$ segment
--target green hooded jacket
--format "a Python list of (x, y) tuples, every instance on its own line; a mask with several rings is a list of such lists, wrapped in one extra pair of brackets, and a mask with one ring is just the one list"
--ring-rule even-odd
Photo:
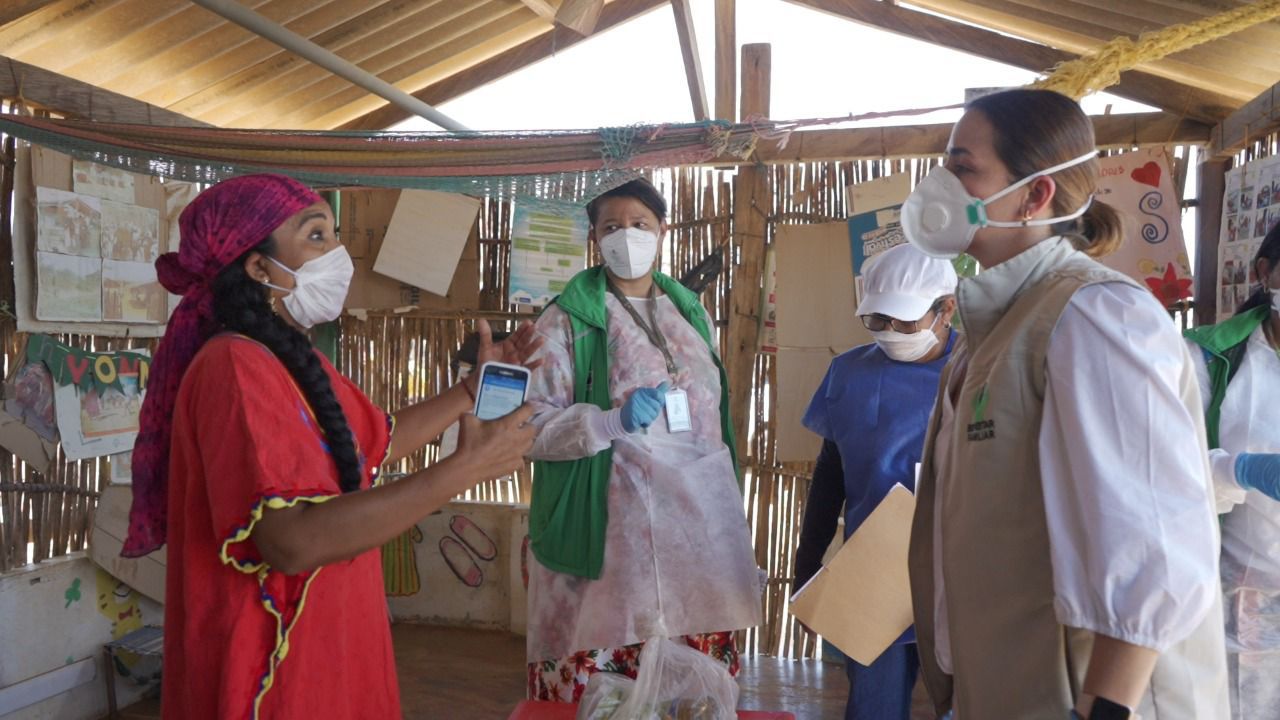
[(1249, 337), (1270, 315), (1271, 307), (1263, 305), (1249, 310), (1219, 324), (1199, 327), (1185, 331), (1184, 336), (1204, 350), (1210, 381), (1210, 395), (1208, 409), (1206, 413), (1206, 430), (1210, 449), (1220, 448), (1219, 429), (1222, 403), (1229, 383), (1242, 364)]
[[(590, 457), (567, 461), (536, 461), (529, 520), (530, 546), (539, 562), (551, 570), (596, 580), (602, 571), (608, 511), (608, 483), (612, 467), (612, 448), (608, 448)], [(568, 315), (572, 326), (574, 370), (574, 403), (590, 403), (606, 411), (611, 410), (607, 332), (606, 277), (603, 265), (580, 272), (569, 283), (564, 292), (553, 301)], [(721, 387), (720, 413), (723, 439), (730, 450), (736, 474), (741, 481), (730, 414), (727, 376), (714, 345), (700, 298), (671, 277), (655, 271), (653, 280), (705, 341), (719, 372)]]

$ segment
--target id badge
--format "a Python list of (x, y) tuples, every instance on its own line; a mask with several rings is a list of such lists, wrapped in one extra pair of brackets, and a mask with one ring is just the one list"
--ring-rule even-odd
[(665, 407), (668, 429), (670, 433), (686, 432), (692, 430), (691, 418), (686, 390), (674, 389), (666, 393)]

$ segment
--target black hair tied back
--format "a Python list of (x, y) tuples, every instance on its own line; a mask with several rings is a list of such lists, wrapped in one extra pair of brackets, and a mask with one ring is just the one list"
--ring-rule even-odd
[[(343, 410), (334, 393), (328, 376), (307, 337), (288, 324), (273, 311), (269, 303), (268, 288), (249, 277), (243, 267), (247, 253), (219, 273), (212, 284), (216, 319), (225, 329), (242, 334), (266, 346), (282, 363), (298, 385), (316, 418), (337, 468), (340, 488), (344, 493), (359, 490), (362, 473), (352, 434)], [(275, 243), (268, 239), (253, 250), (269, 255)]]

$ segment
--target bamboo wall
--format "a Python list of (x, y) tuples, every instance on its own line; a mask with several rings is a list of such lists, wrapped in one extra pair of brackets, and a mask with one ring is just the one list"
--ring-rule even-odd
[[(367, 319), (343, 318), (338, 365), (380, 405), (390, 411), (440, 391), (457, 381), (449, 367), (460, 341), (475, 318), (490, 318), (495, 329), (510, 329), (523, 315), (512, 311), (505, 299), (512, 208), (508, 203), (485, 201), (480, 221), (481, 307), (478, 311), (372, 315)], [(789, 657), (811, 656), (817, 649), (788, 614), (785, 603), (791, 592), (792, 563), (811, 471), (811, 463), (778, 463), (775, 456), (776, 372), (773, 355), (758, 354), (755, 359), (749, 413), (744, 506), (753, 532), (758, 564), (768, 572), (764, 623), (741, 638), (745, 651)], [(93, 506), (107, 472), (104, 460), (71, 463), (61, 459), (48, 477), (40, 476), (0, 449), (0, 572), (26, 563), (28, 541), (34, 543), (35, 562), (84, 549)], [(731, 264), (743, 255), (733, 232), (733, 170), (683, 168), (657, 172), (653, 179), (670, 201), (669, 232), (662, 254), (670, 274), (678, 277), (718, 247), (726, 250), (726, 267), (702, 297), (717, 326), (723, 351), (731, 306)], [(918, 180), (936, 161), (935, 157), (898, 160), (768, 166), (772, 195), (765, 241), (772, 244), (778, 224), (826, 222), (845, 218), (845, 186), (891, 173), (910, 172)], [(513, 479), (485, 483), (464, 495), (464, 499), (501, 502), (528, 502), (531, 474), (528, 467)], [(22, 342), (9, 317), (0, 318), (1, 369), (7, 374)], [(126, 346), (123, 340), (70, 335), (59, 340), (91, 349), (110, 350)], [(386, 471), (409, 472), (434, 460), (438, 449), (432, 445)], [(0, 228), (8, 229), (9, 207), (0, 202)], [(8, 239), (0, 236), (0, 254), (9, 246)]]

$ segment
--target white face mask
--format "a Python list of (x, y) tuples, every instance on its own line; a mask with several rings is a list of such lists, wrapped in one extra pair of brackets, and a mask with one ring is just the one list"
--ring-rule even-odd
[(606, 267), (620, 278), (630, 280), (642, 277), (652, 269), (658, 250), (658, 236), (651, 232), (631, 227), (618, 229), (599, 239), (599, 245)]
[(1274, 289), (1270, 290), (1272, 301), (1272, 308), (1274, 312), (1280, 313), (1280, 289)]
[(874, 331), (870, 333), (879, 347), (893, 360), (901, 362), (913, 362), (925, 356), (937, 346), (940, 342), (934, 330), (941, 315), (937, 315), (933, 324), (927, 329), (920, 330), (915, 333), (902, 333), (892, 330)]
[(1092, 196), (1076, 211), (1069, 215), (1047, 219), (1018, 221), (994, 221), (987, 217), (986, 207), (990, 204), (1038, 178), (1046, 176), (1093, 159), (1097, 151), (1091, 152), (1027, 177), (984, 199), (975, 198), (968, 193), (959, 179), (950, 171), (942, 166), (935, 167), (916, 187), (905, 202), (901, 211), (901, 224), (907, 239), (925, 254), (941, 258), (954, 258), (967, 251), (977, 230), (983, 227), (1013, 228), (1031, 226), (1046, 226), (1075, 219), (1083, 215), (1092, 203)]
[(268, 287), (288, 293), (283, 299), (283, 303), (293, 319), (301, 326), (305, 328), (334, 320), (341, 315), (354, 270), (353, 262), (345, 247), (341, 245), (319, 257), (307, 261), (295, 271), (273, 258), (267, 258), (294, 277), (296, 285), (291, 289), (265, 283)]

